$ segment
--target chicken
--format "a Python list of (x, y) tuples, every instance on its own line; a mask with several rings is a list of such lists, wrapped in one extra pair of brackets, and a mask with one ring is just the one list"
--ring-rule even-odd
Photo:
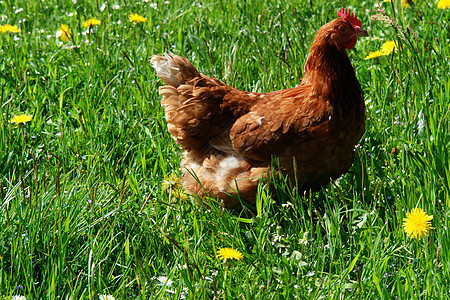
[(358, 37), (368, 36), (357, 16), (348, 10), (340, 9), (336, 14), (340, 17), (322, 26), (317, 33), (311, 46), (304, 68), (304, 76), (299, 86), (267, 93), (244, 92), (200, 73), (187, 59), (176, 55), (152, 56), (152, 65), (164, 83), (159, 89), (169, 131), (183, 152), (182, 167), (182, 182), (188, 192), (199, 195), (202, 200), (206, 195), (222, 200), (226, 208), (240, 206), (241, 199), (251, 204), (255, 202), (259, 179), (267, 177), (269, 172), (281, 172), (298, 181), (304, 189), (316, 189), (347, 172), (353, 163), (355, 146), (361, 138), (365, 130), (365, 109), (362, 91), (346, 51), (354, 47)]

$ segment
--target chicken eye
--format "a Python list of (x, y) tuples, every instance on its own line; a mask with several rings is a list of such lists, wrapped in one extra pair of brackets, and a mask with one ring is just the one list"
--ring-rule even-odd
[(346, 33), (348, 31), (348, 27), (347, 26), (343, 26), (339, 28), (340, 33)]

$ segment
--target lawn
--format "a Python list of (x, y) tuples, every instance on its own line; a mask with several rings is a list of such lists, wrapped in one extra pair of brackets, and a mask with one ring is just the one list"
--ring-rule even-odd
[[(443, 1), (415, 1), (406, 6), (402, 1), (255, 1), (164, 1), (0, 0), (0, 231), (0, 299), (108, 299), (175, 299), (445, 299), (450, 291), (450, 163), (449, 106), (450, 88), (450, 10)], [(335, 18), (339, 7), (351, 8), (357, 14), (370, 37), (360, 39), (349, 55), (364, 93), (366, 105), (366, 132), (356, 150), (355, 160), (350, 172), (316, 193), (302, 193), (289, 187), (285, 178), (273, 178), (261, 183), (255, 210), (229, 211), (212, 199), (210, 209), (198, 205), (195, 196), (185, 194), (178, 181), (181, 152), (168, 132), (157, 89), (161, 84), (150, 64), (150, 56), (168, 51), (187, 57), (203, 73), (246, 91), (270, 91), (298, 85), (313, 37), (322, 25)], [(410, 237), (403, 228), (404, 219), (416, 207), (432, 217), (431, 227), (421, 238)], [(224, 247), (241, 252), (243, 259), (223, 259)], [(31, 118), (17, 125), (14, 118), (23, 114)]]

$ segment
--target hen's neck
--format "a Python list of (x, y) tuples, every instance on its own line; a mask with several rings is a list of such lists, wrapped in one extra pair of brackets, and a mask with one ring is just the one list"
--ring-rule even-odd
[(347, 94), (360, 93), (360, 86), (357, 80), (352, 66), (345, 49), (338, 50), (334, 45), (324, 38), (316, 38), (311, 47), (309, 55), (304, 68), (304, 75), (302, 83), (310, 85), (314, 93), (320, 98), (332, 102), (341, 101), (352, 96)]

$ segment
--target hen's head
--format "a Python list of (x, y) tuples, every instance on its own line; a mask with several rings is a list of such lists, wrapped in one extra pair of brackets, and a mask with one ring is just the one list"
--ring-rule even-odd
[(367, 31), (362, 28), (362, 24), (355, 14), (351, 13), (349, 9), (347, 11), (342, 8), (338, 10), (337, 14), (340, 18), (334, 20), (325, 25), (325, 29), (329, 34), (329, 41), (336, 46), (339, 51), (343, 48), (348, 49), (352, 49), (355, 47), (358, 37), (368, 36)]

